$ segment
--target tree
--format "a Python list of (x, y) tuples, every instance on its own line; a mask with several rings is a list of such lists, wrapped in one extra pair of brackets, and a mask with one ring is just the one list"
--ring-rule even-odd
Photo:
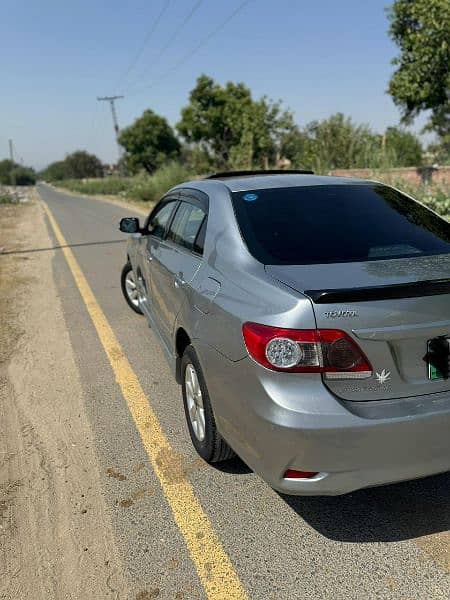
[(132, 125), (122, 130), (119, 138), (119, 142), (124, 148), (126, 152), (125, 156), (125, 160), (128, 170), (133, 174), (139, 172), (143, 168), (150, 174), (169, 160), (176, 158), (180, 152), (180, 144), (166, 119), (158, 115), (151, 110), (146, 110), (141, 117), (136, 120)]
[(290, 159), (293, 167), (312, 169), (316, 171), (323, 172), (338, 168), (357, 168), (361, 167), (376, 168), (399, 166), (416, 166), (421, 165), (422, 147), (417, 137), (413, 134), (400, 127), (391, 127), (386, 130), (385, 137), (372, 132), (368, 126), (355, 124), (352, 120), (339, 112), (324, 120), (311, 122), (302, 130), (296, 125), (282, 138), (281, 151), (282, 156)]
[(383, 166), (382, 137), (373, 133), (367, 125), (353, 123), (350, 117), (346, 117), (341, 113), (337, 113), (322, 121), (311, 121), (305, 128), (306, 139), (303, 154), (303, 163), (316, 171), (325, 172), (331, 169), (372, 168)]
[(422, 159), (422, 146), (418, 138), (412, 133), (398, 127), (388, 127), (385, 134), (385, 152), (389, 157), (389, 161), (392, 166), (402, 167), (415, 166), (420, 166)]
[(34, 185), (36, 182), (36, 175), (34, 170), (29, 167), (18, 166), (11, 171), (11, 177), (15, 184), (21, 186), (25, 186)]
[(426, 152), (428, 160), (435, 164), (450, 165), (450, 148), (447, 144), (447, 148), (442, 142), (440, 143), (430, 143), (427, 147), (427, 152)]
[(398, 66), (389, 83), (389, 91), (394, 101), (401, 109), (403, 121), (408, 123), (423, 111), (428, 110), (432, 113), (426, 129), (436, 131), (445, 146), (450, 150), (450, 4), (448, 0), (396, 0), (389, 11), (390, 34), (395, 43), (399, 46), (401, 54), (391, 62)]
[(6, 159), (1, 161), (0, 162), (0, 184), (7, 185), (11, 185), (11, 172), (13, 169), (18, 167), (18, 165), (10, 160)]
[(103, 177), (103, 169), (101, 161), (98, 157), (83, 150), (78, 150), (67, 156), (64, 161), (68, 177), (76, 179), (90, 178)]
[(68, 171), (67, 164), (63, 161), (55, 161), (47, 166), (40, 174), (40, 176), (43, 180), (54, 181), (59, 181), (70, 178)]
[(49, 165), (41, 173), (41, 178), (53, 181), (60, 181), (66, 179), (78, 179), (103, 177), (103, 165), (98, 157), (83, 150), (78, 150), (66, 156), (64, 160), (54, 162)]
[(181, 163), (187, 166), (187, 167), (192, 173), (203, 174), (209, 173), (214, 170), (214, 163), (211, 156), (197, 144), (183, 144), (181, 150), (180, 159)]
[(311, 141), (306, 132), (301, 130), (297, 125), (295, 125), (281, 137), (280, 155), (290, 160), (293, 168), (302, 169), (311, 169), (314, 167), (311, 149)]
[(181, 118), (176, 129), (189, 144), (198, 144), (204, 153), (210, 157), (219, 168), (251, 168), (253, 164), (268, 166), (269, 162), (275, 162), (282, 135), (293, 125), (292, 117), (289, 112), (281, 110), (281, 105), (265, 98), (255, 101), (248, 87), (241, 83), (228, 82), (225, 86), (221, 86), (208, 76), (202, 75), (197, 80), (196, 85), (190, 94), (188, 105), (182, 109)]
[(17, 185), (34, 185), (36, 178), (34, 170), (30, 167), (24, 167), (8, 159), (0, 161), (0, 184), (7, 185), (11, 185), (14, 183)]

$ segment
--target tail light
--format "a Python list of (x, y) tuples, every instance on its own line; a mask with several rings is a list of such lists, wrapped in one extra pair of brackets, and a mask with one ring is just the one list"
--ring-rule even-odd
[(353, 339), (344, 331), (332, 329), (313, 329), (303, 330), (279, 328), (248, 322), (243, 325), (243, 336), (248, 351), (251, 357), (260, 364), (269, 369), (277, 371), (312, 373), (324, 373), (326, 378), (333, 379), (361, 379), (370, 377), (372, 373), (372, 366), (362, 351)]

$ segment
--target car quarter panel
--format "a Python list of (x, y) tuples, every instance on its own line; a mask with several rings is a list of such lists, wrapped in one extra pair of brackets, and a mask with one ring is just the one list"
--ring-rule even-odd
[(208, 191), (210, 201), (202, 267), (197, 272), (191, 284), (189, 301), (184, 304), (178, 317), (177, 326), (185, 328), (191, 338), (199, 339), (215, 348), (231, 360), (240, 360), (247, 354), (242, 335), (242, 324), (247, 321), (253, 321), (275, 326), (313, 328), (315, 324), (311, 301), (302, 294), (275, 280), (266, 273), (263, 266), (250, 255), (241, 237), (236, 221), (229, 193), (224, 185), (214, 185)]

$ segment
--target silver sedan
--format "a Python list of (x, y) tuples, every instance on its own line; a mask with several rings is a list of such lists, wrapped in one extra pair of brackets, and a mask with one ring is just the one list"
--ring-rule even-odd
[(208, 462), (223, 461), (237, 454), (275, 489), (294, 495), (335, 495), (361, 488), (436, 474), (450, 469), (450, 225), (443, 218), (394, 188), (364, 180), (315, 176), (308, 173), (236, 172), (185, 183), (169, 190), (142, 225), (134, 218), (123, 218), (119, 229), (130, 234), (121, 286), (129, 306), (148, 319), (182, 388), (187, 425), (196, 450)]

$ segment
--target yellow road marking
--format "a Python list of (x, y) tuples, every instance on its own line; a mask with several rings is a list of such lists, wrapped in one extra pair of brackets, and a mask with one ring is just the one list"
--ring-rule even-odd
[(220, 600), (246, 599), (247, 595), (232, 564), (210, 522), (194, 492), (192, 485), (185, 479), (180, 479), (177, 472), (177, 461), (173, 461), (174, 466), (168, 472), (165, 460), (161, 469), (159, 457), (175, 455), (145, 394), (111, 327), (97, 301), (73, 253), (69, 247), (56, 221), (47, 205), (43, 203), (45, 211), (86, 306), (115, 375), (116, 381), (120, 387), (155, 472), (160, 482), (164, 494), (170, 506), (176, 523), (183, 536), (203, 586), (209, 599)]

